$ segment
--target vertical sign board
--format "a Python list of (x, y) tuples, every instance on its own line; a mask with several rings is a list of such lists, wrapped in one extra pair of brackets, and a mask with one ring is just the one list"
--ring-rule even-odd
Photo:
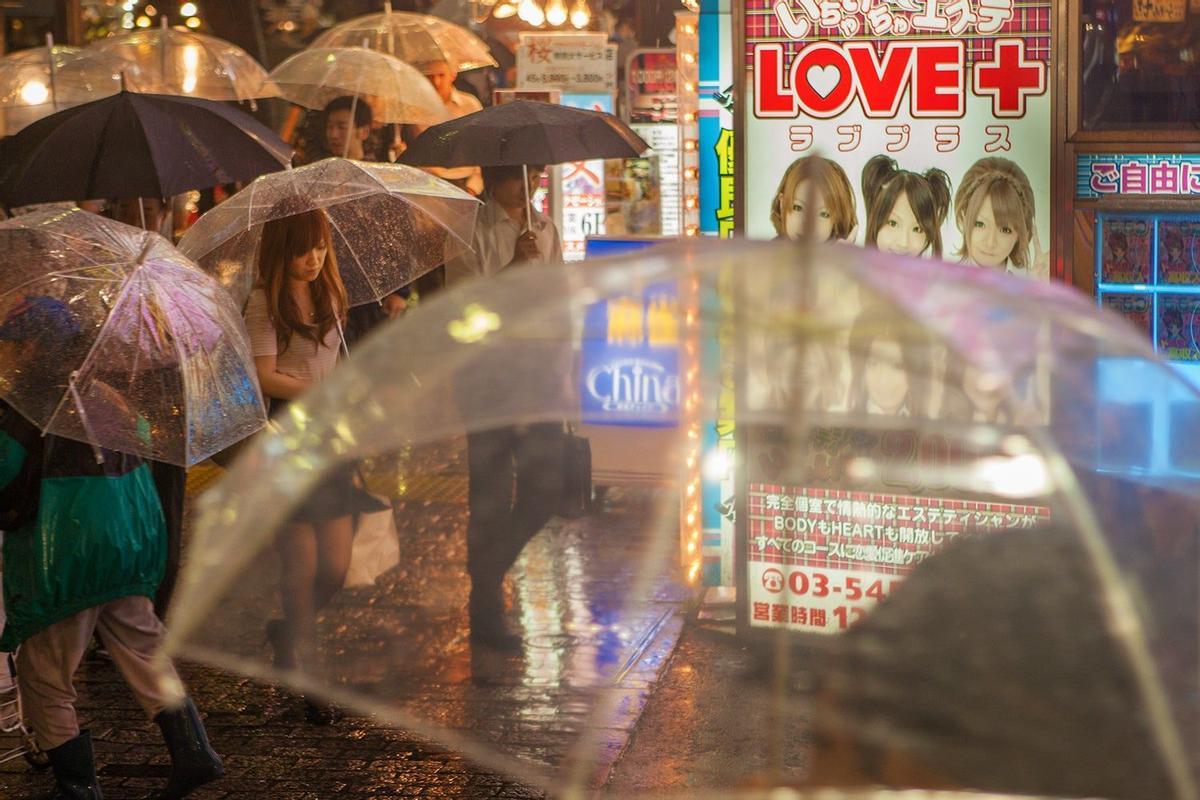
[(699, 19), (699, 177), (700, 233), (707, 235), (732, 236), (734, 228), (734, 187), (733, 106), (732, 102), (734, 55), (730, 44), (732, 27), (729, 0), (704, 0), (701, 4)]
[[(522, 89), (561, 89), (563, 105), (612, 113), (617, 89), (616, 60), (617, 46), (608, 43), (604, 34), (542, 33), (522, 33), (517, 51), (518, 86)], [(604, 234), (605, 189), (603, 160), (564, 164), (561, 168), (561, 177), (558, 222), (566, 261), (581, 260), (584, 256), (584, 245), (587, 235)]]
[[(980, 243), (971, 248), (955, 223), (955, 205), (940, 226), (944, 257), (1046, 276), (1049, 262), (1041, 243), (1049, 242), (1051, 123), (1050, 68), (1052, 3), (1048, 0), (932, 0), (819, 3), (814, 0), (739, 0), (744, 3), (744, 107), (745, 232), (756, 239), (779, 235), (770, 218), (783, 172), (798, 159), (823, 155), (844, 171), (857, 211), (855, 241), (868, 241), (867, 208), (885, 192), (862, 196), (863, 169), (874, 156), (892, 157), (899, 169), (923, 174), (932, 167), (944, 171), (955, 194), (971, 169), (997, 168), (1016, 189), (1022, 216), (1033, 213), (1033, 231), (1003, 254), (992, 254)], [(918, 220), (926, 228), (936, 227), (934, 219)], [(880, 213), (887, 218), (900, 202)]]
[[(734, 559), (735, 523), (735, 454), (733, 332), (733, 299), (731, 286), (718, 286), (717, 296), (709, 301), (715, 305), (715, 330), (706, 330), (701, 340), (705, 373), (720, 375), (717, 419), (704, 422), (702, 437), (702, 480), (701, 484), (703, 580), (705, 586), (733, 586), (735, 582)], [(734, 231), (733, 73), (735, 60), (732, 45), (731, 0), (701, 0), (698, 24), (698, 96), (699, 227), (701, 235), (731, 237)], [(733, 283), (727, 276), (721, 280)]]
[[(744, 50), (737, 54), (743, 88), (738, 170), (745, 206), (736, 211), (748, 237), (798, 236), (807, 224), (816, 224), (819, 235), (913, 256), (938, 257), (1042, 277), (1048, 275), (1051, 149), (1050, 0), (845, 0), (741, 0)], [(739, 429), (744, 519), (737, 519), (741, 618), (749, 627), (782, 627), (831, 634), (850, 625), (890, 591), (920, 560), (956, 536), (1034, 526), (1050, 512), (1033, 497), (1014, 504), (998, 497), (965, 494), (930, 478), (912, 481), (910, 473), (928, 459), (931, 467), (992, 455), (954, 452), (959, 441), (919, 433), (901, 417), (891, 425), (875, 416), (867, 428), (849, 416), (793, 440), (763, 424)], [(852, 408), (877, 409), (870, 380), (835, 382), (819, 411), (832, 415)], [(752, 387), (773, 377), (770, 363), (751, 363), (737, 400), (754, 413)], [(850, 481), (843, 466), (857, 458), (876, 464), (882, 477), (866, 483)], [(847, 319), (868, 311), (844, 296), (844, 286), (817, 284), (816, 294), (832, 291)], [(827, 190), (818, 181), (788, 181), (789, 196), (779, 196), (785, 175), (816, 167), (829, 178)], [(801, 209), (809, 188), (829, 194), (813, 199), (829, 212), (828, 219), (806, 219)], [(944, 219), (937, 212), (939, 196), (950, 199)], [(916, 453), (913, 463), (893, 463), (900, 453)], [(913, 173), (904, 183), (895, 181), (895, 169)]]
[(650, 145), (653, 155), (657, 159), (658, 175), (660, 234), (666, 238), (680, 235), (680, 190), (678, 104), (676, 73), (676, 52), (670, 49), (641, 49), (633, 52), (626, 63), (625, 94), (625, 110), (632, 128)]

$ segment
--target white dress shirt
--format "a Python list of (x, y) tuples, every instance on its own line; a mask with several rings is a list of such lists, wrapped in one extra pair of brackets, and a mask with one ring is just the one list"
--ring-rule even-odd
[[(488, 276), (496, 274), (510, 264), (515, 253), (517, 240), (524, 230), (519, 221), (512, 218), (502, 206), (490, 197), (484, 197), (485, 202), (478, 212), (472, 240), (473, 252), (467, 252), (446, 264), (446, 284), (449, 286), (475, 276)], [(556, 263), (562, 261), (562, 249), (559, 234), (552, 220), (544, 214), (535, 210), (532, 214), (530, 227), (536, 237), (541, 256), (533, 263)]]

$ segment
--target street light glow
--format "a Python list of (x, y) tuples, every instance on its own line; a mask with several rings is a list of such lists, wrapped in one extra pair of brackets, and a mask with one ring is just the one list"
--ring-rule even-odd
[(49, 98), (49, 89), (45, 84), (38, 80), (31, 80), (22, 85), (20, 91), (20, 95), (22, 102), (28, 105), (39, 105), (45, 103)]

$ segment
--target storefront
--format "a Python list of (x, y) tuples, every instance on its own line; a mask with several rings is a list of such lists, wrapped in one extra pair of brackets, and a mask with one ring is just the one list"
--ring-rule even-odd
[[(1132, 320), (1159, 354), (1200, 384), (1200, 174), (1199, 5), (1194, 1), (1139, 2), (1135, 0), (924, 0), (914, 3), (739, 0), (724, 19), (720, 2), (702, 5), (700, 19), (701, 82), (699, 179), (702, 233), (716, 234), (721, 181), (732, 185), (732, 230), (751, 238), (797, 237), (809, 225), (790, 191), (813, 177), (844, 190), (844, 197), (825, 197), (829, 219), (816, 235), (894, 252), (975, 264), (1069, 284)], [(1051, 513), (1039, 503), (1007, 503), (956, 492), (852, 491), (799, 470), (797, 476), (728, 473), (703, 485), (702, 508), (729, 509), (729, 518), (705, 522), (736, 531), (714, 539), (714, 558), (734, 565), (713, 582), (737, 585), (739, 625), (833, 632), (853, 621), (849, 593), (869, 604), (890, 591), (894, 572), (881, 562), (859, 575), (852, 569), (788, 571), (787, 559), (761, 549), (780, 543), (760, 528), (766, 519), (794, 535), (801, 526), (872, 526), (871, 515), (909, 521), (907, 535), (926, 542), (943, 538), (945, 522), (970, 515), (1026, 527)], [(1200, 474), (1193, 448), (1179, 446), (1200, 431), (1194, 404), (1154, 395), (1156, 386), (1116, 360), (1096, 375), (1098, 401), (1130, 409), (1131, 435), (1108, 440), (1098, 460), (1102, 470)], [(721, 462), (761, 471), (772, 449), (791, 447), (777, 432), (737, 430), (738, 457)], [(878, 188), (903, 172), (930, 201), (904, 207)], [(772, 596), (808, 594), (814, 579), (838, 587), (811, 606), (771, 602)], [(916, 235), (900, 241), (879, 223), (905, 212)], [(980, 187), (990, 182), (1007, 186), (1007, 204), (995, 203)], [(985, 215), (1006, 235), (988, 239), (975, 231)], [(728, 86), (714, 92), (720, 64), (733, 63)], [(721, 36), (704, 36), (706, 18), (712, 31), (728, 20)], [(754, 387), (738, 386), (737, 401), (743, 404)], [(718, 110), (729, 113), (730, 130), (718, 123)], [(733, 420), (707, 429), (729, 433)]]

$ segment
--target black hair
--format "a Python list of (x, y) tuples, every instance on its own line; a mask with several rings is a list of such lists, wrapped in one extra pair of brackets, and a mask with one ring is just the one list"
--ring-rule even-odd
[[(521, 165), (506, 165), (502, 166), (482, 166), (481, 171), (485, 187), (489, 189), (496, 184), (511, 180), (522, 180), (525, 168)], [(543, 169), (542, 165), (528, 165), (529, 172), (534, 173)]]
[(364, 99), (360, 98), (355, 103), (355, 98), (348, 96), (339, 96), (330, 101), (323, 110), (326, 120), (332, 112), (344, 110), (349, 111), (354, 108), (354, 123), (356, 128), (369, 127), (373, 121), (373, 113), (371, 107)]
[(921, 174), (899, 169), (895, 160), (887, 155), (880, 154), (871, 158), (863, 169), (861, 180), (867, 222), (864, 243), (874, 246), (878, 232), (886, 222), (897, 199), (901, 193), (905, 194), (914, 214), (926, 237), (927, 246), (938, 259), (942, 256), (941, 229), (949, 212), (951, 197), (950, 179), (944, 171), (933, 167)]

